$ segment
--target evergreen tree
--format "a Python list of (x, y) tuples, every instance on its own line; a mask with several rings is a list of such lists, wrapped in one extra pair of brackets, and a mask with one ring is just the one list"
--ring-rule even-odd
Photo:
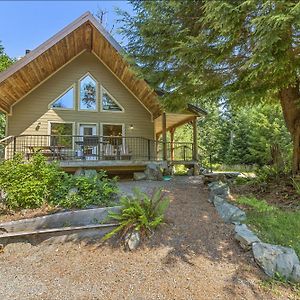
[(227, 98), (233, 107), (269, 102), (281, 104), (285, 123), (292, 137), (293, 143), (293, 169), (295, 173), (300, 171), (300, 90), (300, 2), (291, 0), (280, 1), (274, 0), (263, 1), (257, 0), (240, 0), (236, 1), (224, 0), (143, 1), (133, 0), (132, 2), (134, 12), (133, 16), (126, 13), (122, 14), (123, 25), (122, 30), (126, 35), (129, 41), (127, 49), (137, 61), (143, 75), (153, 86), (166, 89), (170, 93), (165, 98), (164, 104), (174, 109), (184, 105), (184, 101), (219, 101)]

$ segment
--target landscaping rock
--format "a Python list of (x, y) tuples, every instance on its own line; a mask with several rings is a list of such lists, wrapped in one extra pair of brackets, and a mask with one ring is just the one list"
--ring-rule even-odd
[(203, 178), (204, 184), (206, 184), (216, 181), (226, 181), (226, 176), (224, 174), (220, 173), (207, 173), (209, 174), (204, 174), (204, 180)]
[(217, 195), (226, 199), (230, 196), (230, 190), (228, 186), (228, 185), (221, 182), (221, 183), (213, 185), (210, 189), (212, 194)]
[(284, 277), (288, 279), (292, 278), (293, 274), (296, 279), (298, 270), (297, 264), (299, 266), (299, 260), (294, 250), (291, 248), (275, 245), (259, 242), (261, 243), (254, 243), (252, 247), (253, 253), (255, 260), (268, 276), (272, 277), (277, 273)]
[(144, 172), (134, 172), (133, 174), (133, 178), (135, 181), (144, 180), (147, 178)]
[(222, 204), (223, 202), (227, 202), (225, 201), (227, 200), (217, 195), (214, 195), (211, 200), (214, 205), (216, 206)]
[(221, 218), (227, 223), (240, 223), (246, 219), (246, 215), (244, 211), (233, 205), (228, 203), (229, 202), (224, 201), (219, 204), (216, 205), (216, 208)]
[(128, 233), (125, 237), (125, 243), (129, 250), (131, 251), (137, 249), (137, 248), (140, 244), (141, 241), (139, 232), (138, 231), (134, 231), (130, 233)]
[(80, 168), (76, 170), (74, 176), (84, 176), (85, 173), (83, 169), (81, 168)]
[(260, 242), (260, 239), (244, 224), (239, 224), (235, 225), (235, 238), (240, 244), (242, 248), (246, 250), (250, 250), (252, 246), (253, 243)]
[(293, 282), (300, 283), (300, 264), (295, 264), (297, 265), (294, 265), (293, 271), (291, 277), (291, 279)]
[(159, 165), (154, 163), (149, 163), (146, 167), (145, 174), (147, 179), (152, 180), (163, 180), (163, 175), (161, 169)]
[(78, 194), (78, 188), (74, 187), (70, 189), (68, 193), (67, 198), (71, 197), (77, 194)]
[(89, 169), (84, 171), (84, 176), (90, 178), (98, 177), (97, 176), (97, 171), (92, 169)]

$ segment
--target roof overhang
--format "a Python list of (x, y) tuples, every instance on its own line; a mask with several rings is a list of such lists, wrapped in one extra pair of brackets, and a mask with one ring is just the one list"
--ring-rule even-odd
[[(178, 127), (186, 124), (189, 123), (195, 119), (195, 118), (204, 117), (207, 115), (207, 112), (201, 108), (197, 106), (192, 104), (188, 104), (187, 109), (186, 109), (181, 113), (166, 113), (166, 130), (169, 131), (173, 130)], [(159, 116), (159, 117), (155, 119), (154, 124), (155, 122), (155, 134), (161, 134), (162, 132), (163, 122), (162, 115)]]
[(30, 52), (6, 70), (0, 74), (0, 110), (10, 114), (11, 108), (16, 102), (21, 100), (35, 88), (64, 66), (73, 59), (85, 51), (91, 52), (99, 58), (131, 93), (137, 98), (152, 115), (154, 119), (159, 116), (162, 112), (156, 92), (142, 79), (138, 78), (125, 60), (122, 54), (124, 52), (121, 47), (114, 39), (93, 16), (90, 12), (87, 12), (59, 32), (34, 50)]

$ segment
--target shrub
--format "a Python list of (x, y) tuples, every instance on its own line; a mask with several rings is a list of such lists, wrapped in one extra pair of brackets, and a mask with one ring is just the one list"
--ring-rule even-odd
[(107, 178), (105, 172), (101, 172), (93, 178), (81, 177), (76, 177), (68, 174), (61, 169), (57, 163), (48, 163), (42, 154), (36, 154), (31, 158), (29, 162), (24, 162), (21, 155), (17, 155), (11, 160), (4, 161), (0, 165), (0, 189), (6, 193), (5, 201), (5, 205), (10, 209), (35, 208), (40, 207), (45, 203), (66, 208), (84, 208), (90, 205), (108, 206), (114, 194), (117, 190), (116, 183), (116, 179), (111, 180)]
[[(68, 183), (69, 188), (65, 197), (61, 198), (58, 197), (51, 203), (59, 206), (67, 208), (85, 208), (91, 205), (102, 206), (108, 206), (112, 205), (113, 196), (117, 193), (118, 189), (116, 183), (118, 178), (109, 179), (104, 171), (100, 171), (95, 177), (72, 176), (69, 185)], [(72, 190), (69, 189), (72, 188)]]
[(280, 168), (276, 166), (264, 166), (256, 171), (256, 182), (260, 183), (264, 182), (268, 182), (274, 180), (278, 180), (283, 177), (286, 177), (287, 175), (290, 171), (288, 168)]
[(119, 222), (119, 226), (115, 229), (106, 235), (103, 239), (106, 240), (119, 233), (123, 237), (129, 232), (135, 231), (139, 231), (142, 235), (146, 235), (150, 233), (160, 225), (164, 220), (164, 215), (169, 205), (169, 199), (164, 196), (161, 189), (155, 190), (151, 197), (142, 192), (135, 188), (133, 197), (123, 197), (120, 202), (122, 208), (120, 213), (110, 212), (108, 217)]
[(21, 155), (17, 155), (11, 160), (5, 161), (0, 164), (0, 187), (6, 194), (5, 203), (7, 207), (11, 209), (30, 208), (34, 208), (42, 206), (46, 202), (50, 201), (54, 194), (60, 194), (61, 185), (57, 183), (63, 182), (68, 175), (59, 169), (58, 164), (48, 164), (40, 153), (32, 157), (29, 163), (24, 163)]

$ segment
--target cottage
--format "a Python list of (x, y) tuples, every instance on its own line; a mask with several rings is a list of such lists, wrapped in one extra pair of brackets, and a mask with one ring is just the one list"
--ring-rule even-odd
[[(193, 105), (189, 105), (186, 110), (176, 113), (165, 112), (159, 104), (157, 93), (143, 80), (136, 77), (123, 57), (123, 49), (91, 14), (87, 12), (34, 50), (29, 52), (8, 69), (0, 74), (0, 108), (7, 116), (6, 138), (1, 141), (5, 148), (5, 158), (9, 159), (16, 153), (22, 153), (27, 160), (36, 152), (40, 152), (49, 158), (60, 161), (61, 166), (69, 170), (81, 167), (87, 167), (111, 169), (141, 169), (150, 161), (166, 161), (172, 164), (181, 163), (193, 165), (197, 162), (197, 118), (205, 115), (205, 111)], [(174, 131), (177, 127), (190, 122), (193, 124), (193, 143), (174, 142)], [(170, 132), (169, 139), (166, 133)]]

